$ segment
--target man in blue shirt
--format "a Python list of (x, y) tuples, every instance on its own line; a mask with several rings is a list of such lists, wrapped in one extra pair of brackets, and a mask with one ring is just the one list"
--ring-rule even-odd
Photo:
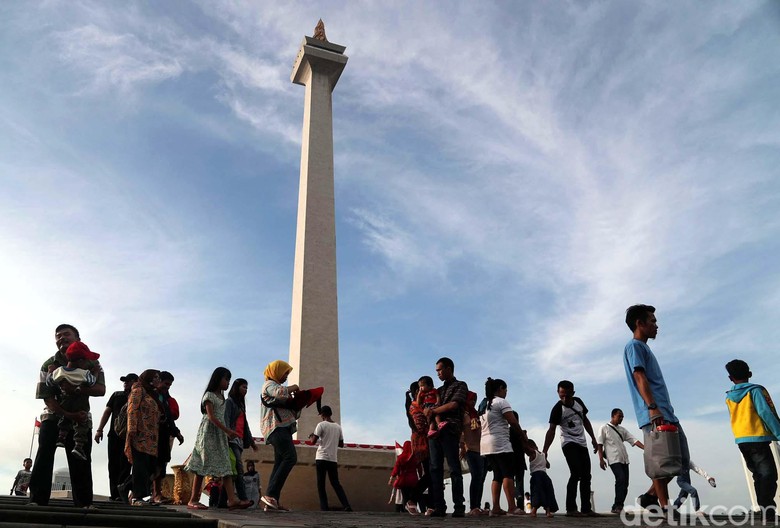
[[(653, 353), (647, 344), (648, 339), (655, 339), (658, 331), (658, 326), (654, 307), (640, 304), (629, 307), (626, 312), (626, 322), (634, 337), (626, 344), (624, 352), (624, 365), (628, 383), (639, 427), (646, 433), (650, 431), (653, 424), (670, 423), (678, 428), (682, 458), (682, 467), (687, 468), (690, 460), (687, 439), (672, 406), (662, 371)], [(653, 479), (653, 489), (662, 509), (668, 509), (668, 484), (671, 478)]]

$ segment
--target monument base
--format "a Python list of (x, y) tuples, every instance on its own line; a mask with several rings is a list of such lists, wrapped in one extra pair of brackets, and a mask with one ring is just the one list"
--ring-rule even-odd
[[(363, 445), (338, 449), (338, 472), (340, 481), (352, 508), (357, 511), (394, 511), (394, 504), (387, 504), (391, 489), (387, 484), (396, 458), (395, 449), (391, 446), (374, 446)], [(294, 510), (319, 510), (319, 498), (317, 490), (315, 461), (316, 447), (298, 443), (295, 447), (298, 459), (284, 486), (280, 502), (285, 506)], [(274, 457), (273, 447), (259, 441), (258, 450), (244, 449), (242, 458), (243, 462), (254, 461), (260, 476), (263, 494), (267, 488), (269, 476), (273, 467)], [(336, 509), (342, 506), (326, 478), (326, 486), (329, 507)]]

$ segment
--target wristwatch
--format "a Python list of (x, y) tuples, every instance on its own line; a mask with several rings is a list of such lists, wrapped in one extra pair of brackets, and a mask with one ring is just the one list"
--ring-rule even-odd
[(658, 408), (658, 407), (657, 403), (654, 402), (648, 405), (647, 406), (648, 410), (657, 410)]

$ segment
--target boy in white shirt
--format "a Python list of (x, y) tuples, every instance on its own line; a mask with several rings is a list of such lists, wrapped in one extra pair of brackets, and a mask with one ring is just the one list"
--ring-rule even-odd
[(314, 433), (308, 436), (314, 444), (319, 443), (315, 457), (317, 480), (317, 486), (321, 511), (329, 511), (328, 500), (325, 485), (326, 473), (342, 505), (344, 511), (352, 511), (343, 488), (340, 483), (338, 477), (337, 451), (339, 447), (343, 447), (343, 436), (341, 426), (332, 420), (332, 409), (326, 405), (321, 408), (319, 414), (323, 421), (316, 426)]

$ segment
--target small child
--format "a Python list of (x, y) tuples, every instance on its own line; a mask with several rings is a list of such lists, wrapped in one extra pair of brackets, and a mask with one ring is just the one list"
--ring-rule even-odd
[[(429, 376), (424, 376), (419, 379), (419, 389), (417, 397), (417, 403), (424, 409), (431, 409), (439, 405), (440, 399), (438, 392), (433, 386), (433, 379)], [(435, 438), (446, 425), (448, 421), (435, 414), (435, 419), (430, 421), (428, 435), (429, 438)]]
[[(73, 430), (74, 446), (72, 454), (86, 462), (88, 458), (85, 448), (91, 441), (91, 433), (92, 423), (89, 414), (89, 396), (81, 392), (83, 388), (93, 386), (97, 380), (96, 376), (87, 367), (99, 358), (99, 354), (91, 351), (85, 343), (78, 341), (71, 344), (66, 351), (67, 366), (57, 368), (50, 373), (47, 378), (47, 384), (62, 389), (62, 385), (66, 382), (76, 387), (75, 392), (71, 394), (63, 392), (64, 395), (60, 402), (61, 407), (67, 412), (87, 412), (87, 419), (83, 422), (78, 422), (64, 416), (60, 417), (58, 423), (59, 433), (56, 446), (64, 447), (69, 432)], [(99, 366), (93, 367), (99, 370)]]
[(531, 510), (530, 515), (535, 517), (539, 507), (544, 507), (546, 512), (546, 517), (553, 517), (553, 513), (558, 511), (558, 506), (556, 501), (552, 482), (546, 471), (549, 465), (544, 454), (538, 450), (538, 446), (534, 441), (529, 439), (527, 443), (528, 447), (530, 448), (528, 452), (529, 460), (531, 495)]

